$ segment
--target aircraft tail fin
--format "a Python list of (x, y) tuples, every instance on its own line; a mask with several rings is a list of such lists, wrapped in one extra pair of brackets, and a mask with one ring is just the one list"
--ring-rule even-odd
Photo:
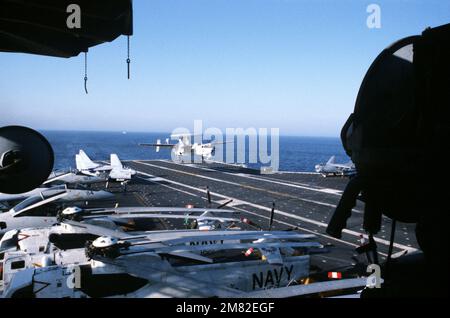
[(334, 164), (335, 162), (335, 156), (333, 156), (335, 155), (331, 156), (327, 163), (328, 164)]
[(79, 154), (77, 154), (75, 155), (76, 169), (80, 171), (82, 170), (86, 170), (85, 169), (83, 165), (83, 163)]
[(118, 154), (111, 154), (110, 157), (110, 164), (113, 169), (122, 169), (123, 167), (123, 166), (120, 160), (117, 155)]
[[(161, 139), (157, 139), (157, 145), (159, 145), (161, 144)], [(158, 146), (156, 148), (156, 152), (159, 152), (160, 151), (160, 147)]]
[(80, 169), (77, 168), (78, 170), (83, 170), (94, 169), (100, 166), (100, 165), (93, 162), (82, 149), (79, 152), (79, 156), (80, 166), (84, 168)]

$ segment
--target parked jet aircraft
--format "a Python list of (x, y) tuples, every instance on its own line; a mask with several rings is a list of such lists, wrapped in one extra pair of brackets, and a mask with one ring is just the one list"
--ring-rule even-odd
[[(130, 236), (119, 239), (114, 236), (106, 235), (100, 236), (86, 248), (69, 249), (62, 253), (51, 251), (33, 249), (35, 253), (8, 250), (4, 252), (3, 269), (4, 297), (14, 297), (17, 292), (26, 288), (32, 297), (109, 297), (113, 296), (128, 297), (245, 297), (248, 292), (286, 286), (309, 275), (310, 251), (323, 248), (320, 243), (309, 241), (313, 235), (282, 231), (277, 232), (251, 231), (216, 231), (212, 232), (190, 231), (160, 231), (141, 236)], [(81, 275), (77, 278), (82, 285), (74, 289), (71, 284), (57, 283), (69, 281), (68, 276), (76, 270), (73, 266), (79, 266)], [(108, 229), (97, 227), (93, 231), (97, 235), (112, 232)], [(121, 278), (124, 283), (113, 285), (107, 282)], [(46, 287), (41, 289), (43, 281)]]
[(188, 208), (166, 207), (133, 207), (81, 209), (77, 207), (73, 207), (64, 210), (58, 220), (71, 219), (87, 221), (91, 220), (108, 223), (110, 228), (117, 226), (123, 226), (129, 231), (134, 231), (145, 228), (145, 221), (151, 219), (176, 219), (183, 220), (186, 228), (208, 231), (218, 229), (238, 229), (239, 224), (247, 224), (239, 218), (239, 212), (231, 210), (206, 208)]
[[(2, 297), (134, 297), (255, 297), (290, 297), (336, 290), (350, 290), (361, 289), (367, 286), (367, 277), (321, 282), (304, 285), (299, 280), (308, 277), (310, 259), (314, 254), (328, 251), (319, 243), (310, 240), (316, 236), (292, 231), (198, 231), (186, 230), (139, 232), (132, 233), (96, 224), (94, 218), (80, 222), (67, 220), (49, 227), (8, 231), (0, 241), (1, 260), (0, 291)], [(143, 213), (128, 208), (119, 211), (121, 215)], [(70, 208), (64, 214), (69, 215), (81, 210)], [(122, 280), (122, 284), (111, 284), (118, 279)], [(175, 208), (174, 212), (182, 212), (183, 208)], [(87, 240), (93, 242), (84, 247)], [(195, 213), (201, 213), (200, 209), (195, 209)]]
[(83, 174), (93, 176), (98, 176), (102, 174), (103, 173), (108, 172), (112, 170), (112, 166), (111, 165), (107, 165), (96, 163), (93, 162), (87, 155), (83, 150), (79, 150), (79, 153), (75, 155), (76, 166), (77, 170), (81, 172)]
[(198, 143), (191, 144), (191, 140), (192, 134), (172, 134), (171, 137), (173, 139), (178, 139), (178, 143), (174, 144), (169, 144), (169, 137), (164, 145), (159, 138), (155, 144), (147, 143), (141, 143), (138, 145), (142, 146), (155, 147), (158, 153), (161, 147), (166, 148), (171, 148), (174, 156), (180, 159), (185, 155), (193, 154), (197, 156), (201, 156), (202, 160), (211, 160), (214, 155), (216, 145), (224, 144), (227, 142), (220, 142)]
[(124, 167), (116, 154), (111, 154), (110, 157), (110, 164), (112, 168), (112, 169), (109, 174), (109, 178), (114, 180), (116, 181), (123, 182), (131, 180), (132, 176), (136, 175), (136, 171), (130, 168), (128, 168)]
[(92, 198), (97, 199), (109, 199), (113, 197), (111, 193), (104, 191), (93, 191), (89, 189), (85, 188), (80, 185), (73, 185), (69, 186), (65, 185), (57, 185), (59, 186), (47, 187), (41, 187), (25, 193), (17, 194), (8, 194), (0, 193), (0, 202), (6, 206), (12, 206), (22, 201), (31, 197), (54, 196), (52, 195), (64, 192), (67, 193), (56, 202), (64, 202), (62, 203), (72, 202), (92, 200)]
[(108, 180), (120, 182), (125, 182), (131, 180), (132, 176), (136, 174), (136, 171), (132, 169), (124, 167), (116, 154), (110, 154), (110, 164), (108, 165), (93, 162), (82, 149), (78, 154), (75, 155), (77, 169), (83, 174), (90, 176), (101, 177), (105, 178)]
[(0, 213), (0, 235), (11, 229), (17, 229), (31, 227), (48, 226), (56, 222), (56, 215), (58, 211), (58, 204), (62, 204), (78, 202), (85, 202), (103, 200), (109, 200), (115, 198), (112, 193), (105, 191), (96, 191), (81, 189), (69, 189), (65, 186), (56, 186), (58, 187), (39, 189), (33, 190), (25, 199), (6, 212)]
[(74, 184), (80, 184), (87, 185), (97, 183), (102, 183), (107, 181), (107, 178), (103, 176), (96, 176), (86, 175), (76, 171), (53, 171), (50, 175), (47, 181), (42, 184), (48, 186), (55, 185), (68, 184), (66, 185)]
[(353, 174), (357, 172), (354, 165), (351, 161), (347, 163), (343, 164), (339, 164), (335, 163), (335, 156), (332, 156), (328, 161), (327, 163), (323, 164), (317, 164), (315, 167), (316, 172), (320, 173), (324, 176), (348, 176)]

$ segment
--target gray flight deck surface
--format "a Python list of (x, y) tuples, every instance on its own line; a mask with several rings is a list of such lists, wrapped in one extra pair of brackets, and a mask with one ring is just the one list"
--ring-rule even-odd
[[(322, 271), (343, 271), (359, 263), (366, 263), (365, 255), (357, 255), (354, 249), (359, 246), (359, 235), (364, 232), (362, 228), (363, 218), (363, 204), (359, 203), (355, 208), (340, 241), (327, 236), (325, 230), (348, 180), (347, 178), (337, 177), (324, 178), (320, 174), (310, 173), (291, 173), (259, 174), (259, 171), (235, 166), (216, 163), (208, 164), (181, 164), (170, 161), (157, 161), (128, 161), (123, 163), (137, 171), (137, 177), (127, 185), (127, 190), (124, 194), (119, 186), (112, 186), (109, 190), (117, 193), (117, 202), (122, 206), (140, 205), (145, 206), (164, 206), (183, 207), (191, 203), (194, 207), (208, 207), (206, 186), (210, 190), (213, 208), (229, 200), (234, 200), (227, 207), (241, 212), (241, 216), (249, 219), (264, 228), (268, 226), (272, 205), (275, 201), (275, 215), (273, 229), (280, 230), (295, 227), (301, 232), (317, 234), (319, 241), (329, 249), (330, 253), (314, 255), (311, 264)], [(398, 223), (395, 236), (394, 257), (407, 251), (412, 252), (418, 249), (413, 225)], [(385, 259), (388, 252), (391, 228), (391, 219), (383, 217), (382, 229), (376, 236), (381, 262)], [(159, 227), (170, 229), (182, 226), (180, 221), (163, 221)]]

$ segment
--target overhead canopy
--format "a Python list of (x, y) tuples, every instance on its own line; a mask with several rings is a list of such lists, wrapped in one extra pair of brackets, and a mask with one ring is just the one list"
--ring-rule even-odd
[[(0, 51), (11, 52), (27, 53), (60, 57), (69, 57), (76, 56), (82, 52), (86, 52), (88, 48), (105, 42), (110, 42), (122, 35), (132, 35), (133, 30), (132, 21), (132, 0), (0, 0)], [(81, 14), (81, 28), (69, 28), (67, 24), (71, 11), (67, 12), (67, 7), (73, 3), (79, 6)]]

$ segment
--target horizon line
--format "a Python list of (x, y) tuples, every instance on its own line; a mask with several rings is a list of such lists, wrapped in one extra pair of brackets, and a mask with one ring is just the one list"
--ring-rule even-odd
[[(87, 132), (96, 133), (118, 133), (122, 134), (132, 133), (147, 134), (145, 133), (170, 135), (173, 132), (163, 131), (138, 131), (116, 130), (102, 130), (82, 129), (36, 129), (37, 131), (42, 132), (84, 132), (89, 133)], [(297, 134), (280, 134), (280, 137), (298, 137), (321, 138), (340, 138), (340, 136), (322, 135), (317, 135)]]

